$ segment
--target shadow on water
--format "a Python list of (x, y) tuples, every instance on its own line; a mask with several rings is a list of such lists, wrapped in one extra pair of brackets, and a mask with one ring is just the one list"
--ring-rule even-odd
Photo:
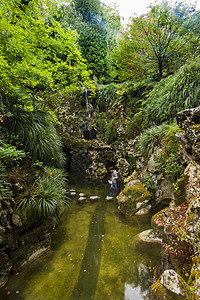
[(87, 243), (84, 256), (77, 283), (72, 294), (71, 299), (75, 300), (80, 299), (85, 300), (94, 299), (98, 278), (100, 267), (101, 260), (102, 242), (102, 236), (104, 232), (104, 224), (105, 206), (105, 202), (100, 201), (95, 210), (90, 223)]
[[(160, 245), (147, 244), (138, 240), (137, 234), (144, 230), (149, 230), (151, 215), (141, 216), (127, 217), (119, 213), (117, 209), (117, 202), (105, 202), (106, 196), (109, 191), (109, 185), (100, 184), (98, 185), (84, 183), (77, 179), (71, 183), (71, 187), (77, 191), (85, 193), (88, 201), (83, 205), (78, 205), (75, 198), (72, 202), (71, 205), (63, 214), (60, 221), (52, 235), (52, 250), (48, 253), (39, 259), (24, 271), (18, 274), (13, 274), (4, 288), (0, 290), (0, 299), (5, 300), (91, 300), (138, 300), (147, 299), (148, 288), (153, 282), (154, 269), (159, 266), (160, 258)], [(99, 195), (99, 201), (91, 203), (88, 196)]]

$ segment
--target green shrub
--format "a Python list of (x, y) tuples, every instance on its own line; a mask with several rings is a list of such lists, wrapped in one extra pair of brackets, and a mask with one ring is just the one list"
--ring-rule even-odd
[(155, 126), (151, 128), (147, 129), (139, 136), (138, 141), (138, 146), (139, 150), (144, 157), (148, 156), (149, 152), (152, 151), (153, 147), (157, 144), (161, 144), (162, 139), (169, 128), (169, 125), (165, 124), (163, 124), (159, 126)]
[(115, 119), (112, 119), (107, 125), (105, 129), (105, 138), (108, 144), (109, 142), (109, 144), (117, 140), (118, 134), (117, 135), (117, 130), (116, 126)]
[(158, 145), (158, 146), (162, 147), (162, 151), (156, 156), (159, 170), (164, 173), (166, 177), (174, 181), (179, 178), (181, 173), (183, 170), (183, 163), (180, 155), (178, 151), (178, 144), (175, 135), (178, 132), (183, 132), (183, 130), (179, 128), (177, 124), (168, 125), (163, 123), (162, 125), (153, 127), (149, 129), (145, 130), (138, 140), (138, 147), (141, 153), (144, 157), (148, 157), (148, 155), (152, 153), (154, 146)]
[(106, 121), (105, 123), (105, 115), (102, 111), (101, 113), (95, 113), (95, 117), (96, 125), (98, 132), (101, 138), (105, 137), (104, 136), (105, 128)]
[(146, 117), (147, 125), (149, 126), (153, 124), (159, 125), (163, 122), (172, 122), (176, 116), (179, 111), (190, 108), (198, 106), (200, 103), (200, 58), (197, 58), (195, 61), (180, 68), (179, 72), (160, 81), (149, 94), (147, 103), (146, 108)]
[(165, 135), (162, 140), (162, 144), (163, 146), (162, 151), (158, 158), (160, 170), (161, 169), (167, 177), (173, 181), (176, 181), (180, 176), (180, 175), (183, 171), (183, 161), (181, 156), (179, 153), (179, 148), (175, 135), (178, 132), (183, 132), (183, 130), (179, 128), (180, 127), (176, 124), (171, 124), (173, 125), (170, 125)]
[(143, 112), (141, 111), (137, 113), (136, 113), (131, 120), (128, 121), (127, 124), (125, 132), (127, 138), (129, 139), (133, 139), (137, 137), (142, 131), (143, 127)]
[(114, 83), (110, 83), (112, 84), (104, 85), (99, 85), (98, 91), (98, 95), (97, 102), (101, 110), (105, 111), (106, 107), (107, 106), (111, 106), (115, 103), (117, 99), (117, 95), (118, 85)]
[(16, 205), (16, 210), (21, 212), (29, 222), (40, 224), (51, 218), (58, 218), (59, 214), (64, 206), (69, 203), (66, 199), (66, 189), (65, 191), (66, 183), (65, 177), (63, 171), (59, 169), (49, 168), (45, 168), (45, 172), (43, 176), (36, 180), (34, 184), (29, 186), (25, 185), (24, 188), (23, 193), (20, 195)]
[(22, 159), (25, 155), (24, 151), (20, 150), (17, 150), (15, 146), (11, 146), (8, 144), (2, 144), (4, 145), (0, 146), (0, 160), (4, 162), (4, 164), (8, 164), (10, 165), (14, 162), (16, 162)]
[(61, 140), (55, 128), (53, 123), (53, 119), (51, 115), (48, 111), (36, 110), (29, 111), (22, 108), (15, 108), (11, 116), (6, 118), (5, 126), (8, 130), (10, 135), (13, 135), (17, 137), (20, 144), (24, 151), (29, 153), (32, 157), (34, 161), (38, 160), (43, 162), (48, 165), (52, 165), (56, 167), (63, 167), (65, 160), (64, 155), (62, 151), (62, 145)]

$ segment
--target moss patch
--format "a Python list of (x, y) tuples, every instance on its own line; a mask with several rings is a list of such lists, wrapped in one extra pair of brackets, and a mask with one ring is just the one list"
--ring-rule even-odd
[(151, 199), (152, 197), (151, 193), (148, 192), (146, 188), (141, 184), (143, 183), (136, 181), (133, 185), (129, 185), (125, 187), (125, 188), (120, 194), (118, 198), (118, 202), (120, 206), (120, 210), (124, 213), (130, 214), (134, 209), (136, 209), (136, 204), (141, 202), (142, 203)]

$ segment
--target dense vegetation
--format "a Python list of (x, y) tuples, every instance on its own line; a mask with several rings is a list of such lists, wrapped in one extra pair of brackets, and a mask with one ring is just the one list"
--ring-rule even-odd
[[(122, 124), (125, 130), (125, 138), (133, 139), (143, 133), (139, 140), (139, 150), (147, 152), (159, 138), (165, 147), (160, 159), (160, 166), (168, 176), (175, 180), (181, 172), (181, 165), (177, 156), (175, 141), (171, 149), (169, 141), (173, 140), (177, 127), (173, 125), (177, 112), (183, 109), (198, 106), (200, 97), (200, 12), (180, 2), (173, 7), (166, 1), (150, 7), (148, 14), (133, 18), (124, 30), (121, 25), (119, 14), (116, 9), (104, 5), (98, 0), (75, 0), (64, 2), (49, 0), (40, 1), (36, 0), (5, 0), (0, 5), (0, 135), (0, 167), (1, 205), (7, 207), (14, 201), (16, 209), (21, 211), (26, 219), (39, 223), (51, 217), (58, 216), (60, 210), (66, 202), (65, 191), (65, 176), (64, 171), (66, 159), (62, 149), (62, 140), (57, 131), (59, 124), (57, 110), (69, 97), (75, 103), (80, 101), (85, 89), (89, 90), (91, 100), (96, 108), (94, 126), (100, 138), (108, 143), (112, 143), (118, 140), (117, 125)], [(123, 106), (124, 115), (120, 114)]]

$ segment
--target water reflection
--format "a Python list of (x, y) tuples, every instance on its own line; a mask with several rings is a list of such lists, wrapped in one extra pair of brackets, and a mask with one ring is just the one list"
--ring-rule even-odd
[(87, 300), (91, 299), (100, 300), (125, 300), (123, 299), (138, 300), (145, 299), (148, 290), (153, 281), (154, 268), (159, 265), (160, 259), (160, 246), (148, 244), (141, 242), (137, 239), (137, 234), (142, 231), (150, 228), (150, 216), (144, 216), (126, 217), (120, 214), (117, 210), (117, 203), (105, 203), (106, 193), (105, 186), (81, 185), (78, 182), (71, 187), (86, 194), (89, 199), (89, 196), (99, 195), (101, 200), (97, 203), (90, 203), (89, 201), (83, 205), (77, 205), (75, 200), (62, 217), (62, 221), (57, 227), (52, 236), (52, 249), (49, 253), (38, 260), (31, 266), (19, 274), (11, 277), (8, 283), (0, 292), (0, 299), (3, 300), (42, 300), (46, 299), (61, 300)]

